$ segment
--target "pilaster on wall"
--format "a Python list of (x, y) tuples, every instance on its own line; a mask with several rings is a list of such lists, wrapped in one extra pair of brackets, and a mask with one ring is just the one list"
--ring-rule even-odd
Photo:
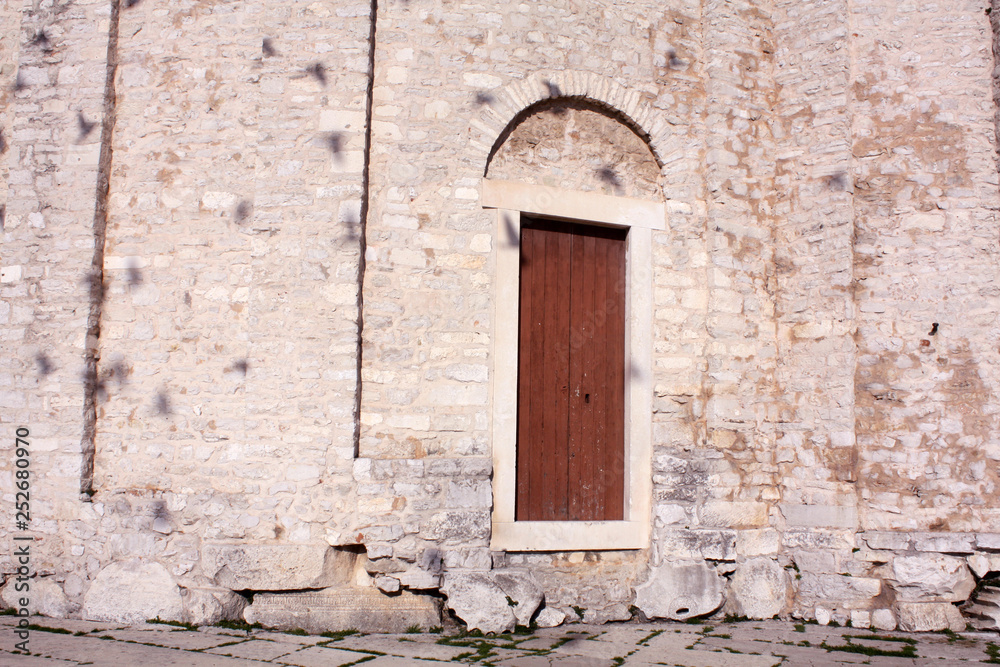
[[(778, 0), (774, 9), (775, 78), (777, 90), (774, 130), (777, 139), (775, 227), (779, 399), (776, 403), (776, 461), (782, 484), (782, 512), (786, 530), (835, 529), (851, 534), (856, 526), (856, 454), (854, 438), (854, 353), (852, 157), (850, 150), (851, 112), (850, 15), (847, 1)], [(852, 537), (835, 540), (842, 548), (853, 546)]]
[[(0, 118), (6, 152), (1, 151), (6, 197), (2, 228), (3, 252), (0, 279), (0, 336), (5, 346), (0, 373), (6, 377), (0, 397), (0, 420), (12, 435), (17, 426), (30, 431), (32, 486), (33, 530), (44, 536), (63, 535), (63, 521), (79, 516), (81, 479), (85, 474), (83, 443), (91, 271), (95, 248), (94, 222), (99, 180), (109, 33), (113, 32), (114, 2), (90, 4), (57, 3), (41, 8), (35, 3), (6, 3), (0, 11), (0, 109)], [(61, 539), (46, 539), (36, 569), (52, 569), (66, 547)], [(4, 549), (1, 563), (7, 561), (14, 549)], [(12, 436), (4, 446), (13, 447)]]
[(989, 531), (1000, 516), (997, 431), (1000, 426), (995, 406), (1000, 390), (1000, 327), (996, 311), (998, 246), (997, 237), (998, 180), (995, 147), (995, 92), (991, 87), (994, 35), (982, 1), (960, 0), (941, 5), (872, 0), (852, 5), (852, 52), (856, 58), (851, 146), (855, 160), (856, 300), (858, 305), (856, 397), (863, 527), (870, 530)]

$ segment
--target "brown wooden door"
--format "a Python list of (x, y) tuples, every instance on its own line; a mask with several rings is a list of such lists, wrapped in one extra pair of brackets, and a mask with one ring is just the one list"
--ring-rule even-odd
[(622, 520), (624, 499), (624, 346), (625, 324), (625, 230), (534, 219), (523, 215), (521, 239), (516, 520)]

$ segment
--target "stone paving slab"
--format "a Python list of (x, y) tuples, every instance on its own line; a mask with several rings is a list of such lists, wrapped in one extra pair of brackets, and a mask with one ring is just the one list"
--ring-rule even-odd
[(627, 662), (632, 661), (636, 664), (654, 664), (683, 665), (683, 667), (773, 667), (782, 663), (782, 658), (773, 656), (765, 656), (742, 654), (735, 654), (722, 651), (718, 652), (703, 650), (686, 650), (682, 652), (664, 652), (656, 649), (644, 648), (629, 657)]
[(174, 629), (166, 630), (148, 630), (117, 629), (103, 631), (94, 635), (100, 637), (112, 637), (116, 640), (121, 641), (188, 650), (199, 651), (215, 647), (235, 641), (241, 641), (241, 639), (225, 635), (212, 635), (205, 633)]
[[(32, 653), (75, 663), (86, 663), (119, 667), (154, 665), (158, 667), (211, 667), (215, 665), (222, 667), (248, 665), (246, 661), (192, 651), (137, 644), (113, 640), (103, 640), (91, 637), (78, 637), (35, 631), (30, 634), (29, 647)], [(0, 664), (7, 664), (1, 659)]]
[(372, 635), (360, 637), (351, 636), (335, 643), (336, 647), (371, 651), (373, 650), (401, 657), (420, 657), (448, 661), (459, 655), (476, 650), (472, 648), (435, 644), (437, 637), (429, 641), (398, 641), (409, 637), (405, 635)]
[(233, 657), (267, 661), (271, 661), (300, 649), (301, 644), (291, 644), (267, 640), (249, 639), (237, 644), (208, 649), (204, 652), (208, 654), (226, 655)]
[(371, 655), (364, 653), (320, 646), (309, 646), (278, 658), (274, 662), (285, 665), (293, 665), (297, 667), (337, 667), (352, 664)]
[[(406, 665), (460, 664), (501, 665), (508, 667), (602, 667), (622, 664), (642, 667), (657, 665), (695, 667), (799, 667), (869, 664), (878, 667), (968, 667), (988, 660), (987, 644), (1000, 642), (1000, 635), (992, 633), (926, 634), (893, 633), (777, 622), (693, 624), (663, 623), (588, 626), (580, 624), (536, 631), (533, 635), (475, 637), (449, 634), (355, 635), (340, 639), (257, 630), (248, 632), (216, 628), (193, 631), (157, 624), (142, 624), (129, 628), (101, 628), (102, 624), (32, 617), (34, 625), (68, 630), (67, 634), (32, 629), (29, 640), (32, 656), (14, 655), (16, 617), (0, 617), (0, 664), (63, 667), (84, 664), (130, 667), (138, 665), (208, 667), (252, 666), (333, 667), (358, 663), (371, 667), (392, 667)], [(917, 658), (865, 654), (826, 649), (851, 644), (872, 651), (900, 651), (910, 644), (890, 638), (914, 640)], [(468, 647), (436, 643), (444, 636), (474, 644)], [(478, 646), (489, 647), (490, 656), (482, 661)]]

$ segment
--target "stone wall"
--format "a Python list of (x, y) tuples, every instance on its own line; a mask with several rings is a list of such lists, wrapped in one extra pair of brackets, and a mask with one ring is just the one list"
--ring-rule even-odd
[[(553, 609), (597, 621), (625, 619), (632, 604), (653, 617), (720, 612), (761, 618), (775, 614), (927, 629), (957, 624), (954, 607), (980, 578), (1000, 570), (995, 469), (1000, 348), (995, 285), (997, 184), (993, 33), (984, 0), (925, 5), (891, 0), (723, 0), (610, 3), (381, 3), (373, 25), (369, 3), (64, 2), (0, 8), (0, 205), (4, 213), (0, 329), (4, 349), (0, 423), (32, 432), (34, 568), (85, 614), (107, 607), (105, 590), (135, 575), (215, 597), (221, 615), (241, 612), (231, 590), (292, 590), (357, 584), (458, 593), (501, 576), (534, 582)], [(667, 227), (652, 234), (652, 543), (637, 552), (490, 552), (492, 421), (501, 410), (492, 397), (495, 319), (496, 249), (511, 239), (481, 199), (483, 177), (666, 202)], [(13, 503), (12, 464), (2, 464), (3, 502)], [(179, 593), (162, 607), (192, 617)], [(366, 571), (327, 578), (326, 564)], [(3, 549), (0, 564), (10, 574), (12, 548)]]

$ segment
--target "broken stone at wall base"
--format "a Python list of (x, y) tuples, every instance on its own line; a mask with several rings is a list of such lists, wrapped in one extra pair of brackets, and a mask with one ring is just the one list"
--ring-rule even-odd
[(544, 600), (543, 592), (538, 584), (531, 575), (527, 573), (498, 570), (494, 572), (494, 579), (504, 593), (514, 604), (513, 610), (517, 625), (528, 626), (535, 612)]
[(897, 626), (896, 618), (891, 610), (887, 609), (877, 609), (872, 612), (871, 623), (873, 628), (880, 630), (889, 631), (895, 630)]
[(205, 574), (221, 587), (232, 590), (285, 590), (318, 589), (349, 583), (354, 573), (358, 555), (352, 551), (326, 546), (283, 544), (264, 545), (227, 543), (223, 544), (206, 544), (202, 551), (202, 567)]
[[(461, 572), (447, 575), (441, 590), (447, 597), (447, 605), (470, 629), (478, 629), (483, 632), (500, 633), (513, 630), (521, 618), (531, 619), (543, 598), (541, 591), (530, 576), (516, 571), (494, 571), (490, 572)], [(521, 599), (514, 599), (515, 594)]]
[(650, 619), (660, 619), (683, 620), (708, 614), (719, 608), (723, 602), (724, 580), (715, 569), (703, 561), (688, 561), (676, 563), (668, 562), (651, 569), (648, 580), (637, 588), (635, 605)]
[(566, 614), (560, 610), (549, 607), (545, 607), (536, 615), (535, 622), (538, 627), (543, 628), (556, 627), (562, 624), (566, 619)]
[(975, 587), (975, 581), (965, 559), (942, 555), (922, 555), (918, 556), (897, 556), (892, 560), (892, 577), (886, 580), (890, 587), (895, 591), (897, 599), (909, 602), (954, 602), (966, 600)]
[(621, 603), (616, 603), (604, 608), (598, 609), (588, 609), (584, 611), (583, 622), (587, 624), (601, 625), (609, 622), (620, 621), (627, 621), (631, 619), (632, 614), (628, 607)]
[(38, 578), (30, 579), (27, 583), (29, 587), (26, 591), (17, 591), (15, 587), (17, 583), (22, 583), (11, 577), (0, 593), (0, 597), (9, 608), (17, 608), (21, 598), (27, 598), (29, 613), (55, 618), (65, 618), (80, 608), (78, 605), (68, 600), (62, 589), (57, 583), (47, 578)]
[(978, 630), (1000, 630), (1000, 589), (992, 587), (982, 587), (975, 591), (971, 599), (960, 608), (962, 612), (972, 626)]
[(266, 627), (284, 630), (303, 629), (314, 634), (330, 631), (334, 632), (352, 629), (368, 633), (402, 633), (415, 624), (425, 630), (441, 625), (441, 607), (439, 599), (404, 591), (394, 595), (385, 595), (374, 588), (352, 587), (339, 587), (313, 592), (279, 593), (263, 593), (255, 595), (252, 603), (243, 611), (244, 618), (249, 624), (259, 623)]
[(920, 632), (950, 630), (957, 632), (965, 630), (966, 622), (958, 608), (953, 604), (945, 602), (896, 602), (895, 609), (898, 620), (898, 629), (907, 632)]
[(182, 590), (182, 595), (184, 611), (184, 621), (194, 625), (211, 625), (224, 620), (238, 620), (242, 618), (243, 612), (248, 603), (246, 598), (230, 590), (221, 588), (190, 588)]
[(179, 588), (167, 570), (158, 563), (134, 559), (123, 562), (114, 562), (105, 567), (96, 577), (85, 596), (81, 615), (85, 620), (106, 621), (130, 624), (142, 623), (150, 619), (182, 621), (184, 614), (183, 600)]
[(770, 558), (758, 557), (749, 560), (739, 565), (730, 583), (727, 605), (727, 612), (753, 619), (770, 619), (784, 611), (788, 594), (788, 581), (784, 569)]

